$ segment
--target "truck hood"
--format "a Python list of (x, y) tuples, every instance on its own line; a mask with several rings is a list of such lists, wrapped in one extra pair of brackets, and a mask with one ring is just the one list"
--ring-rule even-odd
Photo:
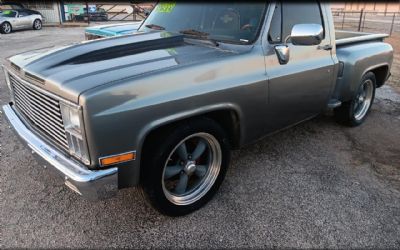
[(165, 32), (153, 32), (91, 41), (64, 47), (31, 51), (10, 58), (11, 65), (14, 70), (18, 70), (20, 75), (28, 81), (65, 99), (78, 103), (79, 97), (83, 92), (105, 84), (109, 84), (165, 71), (191, 64), (199, 63), (235, 55), (237, 51), (224, 49), (207, 43), (188, 42), (182, 35)]

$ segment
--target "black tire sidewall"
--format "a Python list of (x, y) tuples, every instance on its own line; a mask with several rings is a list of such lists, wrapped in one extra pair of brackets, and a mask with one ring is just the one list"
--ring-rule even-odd
[[(376, 87), (376, 78), (374, 73), (372, 72), (367, 72), (362, 78), (359, 85), (357, 86), (357, 90), (354, 94), (353, 99), (347, 102), (342, 103), (342, 105), (334, 110), (335, 119), (340, 123), (347, 126), (354, 127), (359, 126), (364, 123), (368, 116), (373, 105), (375, 99)], [(372, 80), (373, 84), (373, 93), (370, 107), (365, 115), (361, 120), (356, 120), (355, 115), (354, 106), (356, 102), (356, 99), (359, 89), (366, 80)]]
[[(350, 108), (350, 112), (351, 122), (353, 126), (358, 126), (364, 123), (368, 116), (373, 105), (375, 99), (376, 85), (376, 78), (374, 73), (370, 72), (366, 74), (365, 74), (362, 79), (360, 85), (359, 85), (356, 93), (355, 96), (351, 102)], [(367, 80), (371, 80), (373, 83), (373, 91), (372, 96), (371, 103), (366, 114), (365, 115), (361, 120), (357, 120), (355, 117), (354, 107), (357, 100), (356, 99), (357, 93), (359, 92), (361, 87)]]
[[(230, 157), (230, 147), (228, 139), (225, 132), (217, 123), (212, 120), (206, 119), (197, 119), (193, 121), (186, 122), (169, 131), (168, 135), (158, 141), (158, 145), (152, 145), (146, 150), (153, 150), (154, 154), (144, 153), (142, 172), (142, 187), (145, 195), (149, 202), (160, 212), (169, 216), (181, 216), (192, 212), (204, 206), (216, 193), (224, 179), (229, 165)], [(189, 136), (201, 132), (208, 133), (214, 136), (220, 144), (222, 155), (222, 160), (220, 172), (214, 184), (207, 194), (197, 201), (192, 204), (185, 206), (179, 206), (174, 204), (167, 199), (162, 188), (162, 177), (165, 163), (171, 152), (181, 141)]]
[[(36, 30), (41, 30), (43, 26), (43, 24), (41, 20), (40, 19), (36, 19), (33, 24), (33, 29)], [(35, 25), (35, 24), (38, 20), (41, 24), (40, 29), (37, 29)]]
[[(6, 22), (5, 22), (2, 24), (1, 25), (0, 29), (2, 34), (10, 34), (12, 31), (12, 27), (10, 23)], [(6, 33), (4, 27), (5, 23), (6, 24), (10, 25), (10, 32)]]

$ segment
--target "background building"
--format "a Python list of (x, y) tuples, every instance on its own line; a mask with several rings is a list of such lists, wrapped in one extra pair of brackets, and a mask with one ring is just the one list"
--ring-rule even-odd
[(154, 4), (149, 2), (141, 3), (137, 1), (122, 0), (118, 1), (88, 1), (66, 0), (0, 0), (0, 3), (14, 2), (15, 3), (22, 3), (26, 8), (39, 11), (45, 18), (45, 22), (49, 24), (62, 24), (60, 23), (71, 21), (74, 14), (82, 14), (88, 4), (89, 9), (100, 9), (107, 11), (108, 17), (115, 21), (131, 21), (137, 17), (133, 12), (137, 10), (136, 6), (147, 9), (151, 9)]

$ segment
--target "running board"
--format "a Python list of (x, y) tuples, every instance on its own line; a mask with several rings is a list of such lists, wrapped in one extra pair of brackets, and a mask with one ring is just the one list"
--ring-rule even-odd
[(336, 99), (331, 99), (328, 104), (328, 108), (333, 109), (341, 106), (342, 104), (342, 102)]

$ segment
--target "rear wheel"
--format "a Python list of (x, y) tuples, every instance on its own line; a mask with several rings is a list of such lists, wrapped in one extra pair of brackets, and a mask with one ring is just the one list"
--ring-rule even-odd
[(38, 19), (36, 19), (33, 24), (33, 29), (36, 30), (41, 30), (42, 28), (42, 21)]
[(8, 34), (12, 32), (12, 27), (10, 23), (6, 22), (2, 23), (4, 24), (1, 24), (0, 28), (0, 32), (4, 34)]
[(374, 73), (370, 72), (365, 74), (362, 79), (358, 89), (351, 101), (343, 103), (342, 105), (334, 110), (334, 114), (337, 121), (342, 124), (347, 125), (352, 127), (361, 125), (366, 119), (373, 103), (375, 98), (376, 83), (376, 79)]
[(217, 123), (212, 120), (206, 119), (198, 119), (180, 125), (170, 131), (162, 133), (166, 136), (157, 136), (145, 149), (143, 163), (142, 188), (147, 199), (157, 210), (164, 214), (171, 216), (181, 216), (192, 212), (200, 208), (208, 202), (214, 196), (223, 180), (229, 164), (230, 152), (230, 148), (228, 140), (224, 131)]

